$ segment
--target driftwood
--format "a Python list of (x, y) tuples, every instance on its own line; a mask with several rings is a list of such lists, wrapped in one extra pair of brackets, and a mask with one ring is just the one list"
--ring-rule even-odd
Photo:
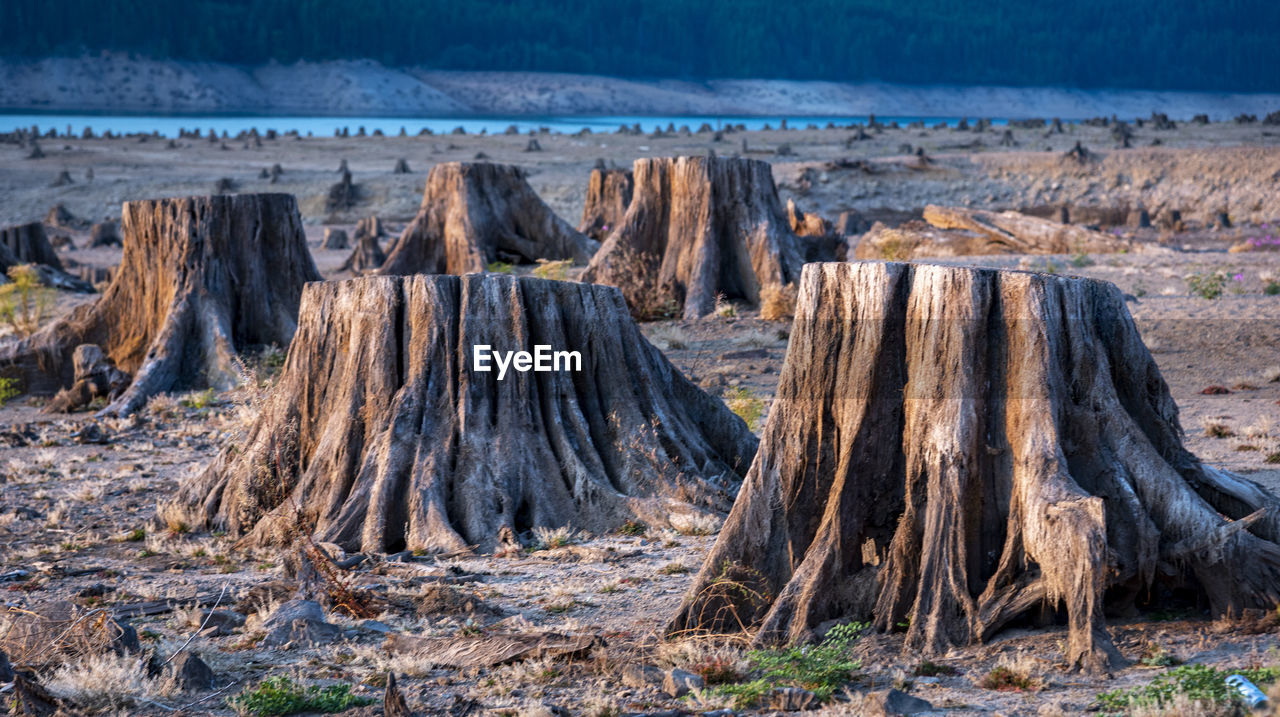
[(1013, 211), (996, 212), (929, 205), (924, 210), (925, 223), (912, 221), (892, 229), (878, 223), (858, 243), (853, 258), (903, 260), (919, 258), (1001, 254), (1036, 254), (1109, 253), (1147, 250), (1146, 245), (1077, 225), (1062, 223)]
[(498, 261), (533, 264), (538, 259), (558, 260), (571, 259), (578, 263), (586, 263), (598, 245), (555, 215), (526, 182), (524, 172), (517, 167), (486, 163), (455, 163), (436, 164), (429, 172), (419, 213), (401, 235), (382, 268), (383, 274), (404, 275), (419, 273), (442, 274), (461, 274), (484, 271), (489, 264)]
[[(189, 525), (225, 530), (258, 545), (279, 542), (300, 530), (346, 550), (363, 552), (495, 550), (536, 526), (608, 531), (631, 519), (664, 526), (673, 518), (726, 512), (757, 443), (740, 418), (684, 378), (640, 333), (616, 288), (496, 274), (364, 278), (312, 284), (304, 291), (299, 324), (282, 375), (245, 442), (223, 452), (203, 474), (186, 484), (165, 510), (186, 511)], [(493, 351), (535, 351), (536, 344), (581, 354), (549, 372), (480, 371), (475, 362), (475, 346), (491, 346)]]
[(280, 194), (251, 194), (126, 202), (122, 210), (126, 243), (121, 265), (100, 300), (80, 307), (25, 340), (0, 347), (0, 375), (20, 375), (28, 393), (52, 393), (74, 382), (73, 352), (82, 344), (98, 344), (118, 368), (134, 377), (132, 384), (103, 411), (111, 416), (132, 413), (158, 392), (208, 387), (226, 389), (238, 382), (236, 352), (255, 345), (287, 344), (295, 330), (298, 301), (303, 283), (320, 279), (306, 246), (301, 221), (293, 196)]
[(582, 217), (578, 230), (584, 234), (596, 240), (603, 240), (609, 232), (620, 224), (631, 202), (634, 188), (633, 176), (631, 170), (594, 168), (590, 175)]
[(548, 658), (565, 658), (585, 655), (602, 644), (602, 640), (594, 635), (566, 634), (546, 632), (515, 633), (514, 632), (441, 637), (420, 637), (396, 633), (389, 634), (383, 645), (384, 650), (394, 653), (406, 652), (426, 656), (435, 666), (456, 669), (490, 667), (533, 659)]
[(1159, 607), (1175, 590), (1197, 593), (1215, 616), (1276, 607), (1280, 591), (1280, 502), (1256, 484), (1205, 466), (1182, 445), (1176, 406), (1117, 289), (1107, 282), (1024, 272), (868, 262), (806, 266), (788, 355), (758, 454), (727, 522), (669, 629), (677, 632), (754, 630), (757, 644), (805, 641), (819, 624), (836, 618), (870, 621), (881, 631), (905, 630), (905, 651), (923, 657), (942, 655), (948, 648), (983, 642), (1014, 621), (1065, 607), (1067, 659), (1085, 670), (1100, 670), (1123, 662), (1105, 628), (1104, 613)]
[(804, 260), (800, 241), (791, 230), (780, 202), (769, 165), (759, 160), (704, 157), (637, 159), (634, 166), (635, 194), (624, 218), (591, 261), (583, 280), (619, 286), (634, 305), (653, 286), (682, 308), (684, 318), (697, 318), (712, 313), (719, 295), (757, 305), (764, 286), (782, 287), (797, 280)]

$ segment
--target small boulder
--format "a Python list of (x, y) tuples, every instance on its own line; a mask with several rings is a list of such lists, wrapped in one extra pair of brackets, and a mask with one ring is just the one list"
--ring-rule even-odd
[(896, 689), (891, 689), (866, 693), (863, 697), (861, 709), (858, 713), (870, 717), (891, 717), (915, 715), (933, 710), (933, 705), (928, 701), (915, 697)]
[(637, 663), (628, 663), (621, 668), (619, 678), (623, 685), (633, 688), (641, 688), (663, 684), (665, 676), (662, 670), (654, 666)]
[(696, 689), (701, 690), (706, 684), (702, 677), (680, 669), (674, 668), (664, 674), (662, 690), (673, 698), (681, 697)]
[(188, 652), (182, 652), (168, 665), (175, 681), (182, 690), (208, 690), (214, 688), (216, 678), (211, 668), (195, 654)]
[(235, 629), (242, 627), (245, 623), (245, 617), (237, 612), (226, 610), (216, 610), (201, 616), (201, 623), (205, 626), (202, 635), (208, 637), (218, 637), (232, 634)]
[(266, 635), (261, 644), (267, 647), (276, 647), (292, 644), (312, 646), (326, 644), (337, 640), (343, 631), (337, 626), (324, 621), (323, 608), (315, 601), (294, 599), (281, 605), (263, 624)]

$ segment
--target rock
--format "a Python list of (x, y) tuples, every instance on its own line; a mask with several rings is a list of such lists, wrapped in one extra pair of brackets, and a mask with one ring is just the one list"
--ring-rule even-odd
[(326, 644), (340, 638), (342, 630), (337, 626), (325, 622), (322, 607), (315, 601), (294, 599), (283, 604), (265, 621), (263, 626), (267, 633), (261, 644), (267, 647), (277, 647), (293, 643), (311, 646)]
[(674, 668), (664, 674), (662, 688), (665, 693), (673, 697), (679, 698), (696, 689), (702, 689), (705, 685), (704, 678), (680, 669)]
[(357, 627), (367, 631), (383, 634), (387, 634), (394, 631), (392, 627), (380, 621), (369, 619), (358, 622)]
[(785, 687), (772, 690), (765, 699), (766, 708), (785, 712), (814, 709), (820, 705), (816, 694), (806, 689), (794, 687)]
[(568, 717), (571, 713), (562, 707), (545, 703), (524, 708), (519, 713), (521, 717)]
[(856, 713), (870, 717), (881, 717), (915, 715), (933, 710), (933, 705), (927, 701), (907, 694), (897, 689), (891, 689), (867, 693), (863, 698), (861, 710)]
[(622, 684), (628, 687), (639, 688), (663, 684), (665, 676), (663, 671), (654, 666), (637, 663), (630, 663), (623, 666), (620, 671), (619, 678)]
[(213, 689), (215, 685), (215, 676), (211, 668), (197, 656), (190, 652), (182, 652), (168, 665), (175, 681), (182, 690), (206, 690)]
[(201, 623), (204, 627), (203, 635), (207, 637), (218, 637), (232, 634), (235, 629), (242, 627), (245, 623), (245, 617), (239, 613), (228, 610), (216, 610), (211, 613), (206, 613), (201, 619)]

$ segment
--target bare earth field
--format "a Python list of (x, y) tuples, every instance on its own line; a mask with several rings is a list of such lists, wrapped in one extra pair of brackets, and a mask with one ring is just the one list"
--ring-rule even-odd
[[(1026, 268), (1105, 279), (1119, 285), (1181, 411), (1188, 447), (1204, 459), (1280, 492), (1280, 296), (1265, 293), (1280, 280), (1280, 252), (1227, 253), (1240, 239), (1280, 234), (1280, 128), (1248, 124), (1180, 125), (1174, 130), (1137, 129), (1132, 149), (1117, 149), (1108, 129), (1073, 126), (1063, 133), (1015, 128), (1013, 147), (1000, 147), (1000, 132), (888, 129), (850, 143), (851, 129), (817, 129), (685, 135), (538, 135), (541, 151), (526, 152), (529, 136), (351, 137), (254, 140), (42, 139), (43, 159), (27, 159), (27, 149), (0, 144), (0, 225), (41, 219), (56, 202), (83, 219), (119, 218), (122, 200), (210, 193), (223, 177), (239, 192), (287, 192), (298, 196), (317, 266), (331, 278), (348, 253), (318, 247), (325, 226), (348, 229), (363, 216), (380, 215), (397, 232), (418, 207), (426, 172), (434, 163), (485, 158), (526, 167), (530, 183), (561, 216), (577, 224), (589, 170), (597, 160), (626, 167), (637, 157), (737, 152), (771, 161), (782, 198), (832, 219), (847, 209), (894, 224), (918, 216), (925, 204), (1031, 210), (1066, 205), (1083, 216), (1145, 207), (1155, 219), (1176, 208), (1185, 220), (1182, 230), (1104, 226), (1168, 250), (1110, 255), (972, 257), (951, 263)], [(323, 646), (265, 644), (263, 620), (294, 593), (278, 553), (239, 550), (229, 539), (153, 522), (157, 501), (243, 435), (279, 364), (279, 352), (249, 358), (254, 380), (232, 393), (162, 397), (135, 418), (99, 421), (101, 436), (79, 433), (95, 419), (88, 413), (54, 417), (40, 412), (38, 400), (15, 399), (0, 410), (0, 596), (8, 606), (27, 610), (66, 599), (131, 618), (143, 645), (168, 656), (195, 633), (189, 647), (215, 670), (220, 691), (164, 692), (124, 710), (130, 714), (230, 713), (222, 698), (271, 674), (354, 684), (355, 693), (380, 699), (387, 670), (395, 671), (411, 707), (429, 714), (612, 714), (724, 710), (732, 701), (706, 692), (675, 700), (656, 685), (621, 682), (624, 665), (646, 664), (695, 670), (743, 659), (741, 645), (664, 644), (659, 637), (715, 536), (656, 533), (575, 537), (562, 546), (504, 556), (363, 556), (340, 579), (367, 598), (368, 618), (328, 612), (339, 633)], [(918, 661), (900, 653), (900, 635), (865, 637), (858, 644), (860, 682), (825, 709), (828, 714), (864, 714), (859, 693), (896, 686), (933, 703), (934, 714), (1071, 714), (1096, 708), (1098, 693), (1148, 683), (1165, 668), (1138, 662), (1162, 651), (1181, 660), (1238, 668), (1280, 665), (1276, 625), (1210, 621), (1192, 604), (1166, 613), (1109, 618), (1115, 642), (1135, 664), (1107, 678), (1068, 673), (1060, 665), (1066, 626), (1006, 629), (987, 645), (952, 652), (942, 661), (954, 674), (915, 676)], [(645, 333), (680, 368), (713, 394), (740, 386), (759, 399), (765, 419), (788, 344), (789, 322), (763, 320), (748, 306), (732, 315), (645, 324)], [(427, 652), (387, 647), (386, 633), (467, 638), (499, 624), (513, 633), (545, 630), (591, 636), (595, 644), (572, 657), (542, 658), (494, 668), (439, 668)], [(325, 214), (324, 196), (345, 159), (359, 188), (359, 204), (352, 212)], [(1013, 664), (1034, 679), (1023, 690), (1003, 691), (978, 686), (996, 664)], [(118, 263), (121, 250), (65, 248), (63, 262), (105, 267)], [(1189, 290), (1187, 276), (1226, 275), (1222, 298), (1205, 299)], [(217, 602), (219, 612), (236, 611), (225, 630), (199, 630), (205, 607)], [(1094, 157), (1082, 164), (1063, 156), (1079, 141)], [(284, 170), (277, 185), (257, 176), (277, 162)], [(90, 299), (64, 293), (56, 313)], [(1210, 226), (1221, 210), (1230, 214), (1232, 228)], [(66, 187), (49, 186), (62, 169), (75, 181)], [(399, 158), (409, 161), (410, 175), (391, 173)], [(63, 232), (79, 247), (86, 231)], [(158, 600), (174, 607), (138, 610)]]

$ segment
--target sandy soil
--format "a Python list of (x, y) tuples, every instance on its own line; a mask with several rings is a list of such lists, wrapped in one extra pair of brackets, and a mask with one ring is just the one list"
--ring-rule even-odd
[(447, 116), (476, 115), (664, 115), (891, 116), (952, 117), (968, 116), (1085, 118), (1095, 116), (1145, 117), (1155, 110), (1183, 120), (1202, 112), (1223, 121), (1245, 112), (1261, 116), (1280, 107), (1279, 95), (1044, 88), (927, 86), (771, 80), (644, 80), (568, 74), (503, 72), (449, 72), (418, 68), (388, 68), (370, 60), (270, 64), (256, 67), (152, 60), (120, 53), (38, 59), (0, 58), (0, 109), (147, 113), (246, 113), (330, 115)]
[[(1180, 208), (1188, 224), (1183, 232), (1113, 227), (1169, 250), (1131, 255), (968, 258), (958, 263), (1031, 268), (1105, 278), (1133, 297), (1128, 304), (1178, 403), (1190, 448), (1205, 459), (1280, 491), (1280, 414), (1280, 297), (1264, 293), (1280, 276), (1280, 253), (1228, 254), (1226, 248), (1242, 238), (1273, 233), (1280, 214), (1280, 141), (1257, 126), (1216, 125), (1161, 132), (1138, 130), (1139, 145), (1161, 138), (1161, 147), (1115, 150), (1105, 130), (1079, 127), (1062, 136), (1015, 129), (1019, 147), (999, 152), (996, 134), (891, 129), (845, 148), (850, 131), (818, 129), (731, 134), (719, 144), (710, 137), (540, 136), (543, 152), (524, 152), (528, 137), (286, 138), (262, 143), (193, 141), (71, 140), (44, 143), (47, 159), (29, 161), (18, 146), (0, 146), (0, 222), (39, 219), (57, 201), (82, 218), (117, 216), (122, 199), (210, 192), (218, 177), (232, 178), (239, 191), (283, 191), (298, 194), (318, 267), (332, 277), (346, 253), (318, 248), (324, 226), (350, 227), (362, 215), (379, 214), (395, 229), (412, 216), (430, 164), (484, 155), (528, 167), (532, 184), (566, 219), (577, 220), (588, 170), (598, 156), (623, 166), (639, 155), (743, 151), (773, 161), (782, 195), (829, 216), (848, 208), (900, 222), (930, 202), (1001, 208), (1067, 203), (1074, 206)], [(625, 687), (617, 682), (620, 666), (631, 662), (694, 667), (704, 646), (681, 651), (656, 639), (714, 537), (671, 534), (581, 536), (569, 546), (502, 557), (373, 556), (341, 578), (367, 596), (377, 622), (331, 612), (327, 618), (342, 628), (341, 640), (321, 647), (262, 648), (260, 619), (293, 591), (286, 585), (270, 596), (261, 587), (284, 579), (279, 554), (238, 550), (226, 537), (192, 534), (151, 522), (156, 502), (225, 447), (237, 443), (253, 415), (253, 395), (270, 384), (273, 360), (263, 360), (256, 383), (225, 395), (163, 398), (135, 419), (102, 421), (105, 442), (84, 444), (73, 436), (92, 416), (50, 417), (39, 412), (38, 402), (19, 398), (0, 409), (0, 582), (6, 603), (27, 610), (61, 598), (120, 610), (146, 600), (171, 599), (178, 610), (133, 620), (146, 646), (170, 655), (198, 626), (191, 599), (229, 592), (223, 603), (250, 618), (226, 636), (198, 636), (191, 645), (230, 690), (157, 696), (168, 707), (206, 700), (188, 711), (228, 714), (221, 698), (269, 674), (354, 683), (357, 693), (377, 697), (387, 669), (400, 673), (411, 705), (435, 714), (534, 713), (548, 704), (591, 715), (720, 708), (716, 697), (673, 700), (655, 687)], [(910, 676), (918, 661), (900, 654), (895, 635), (864, 638), (857, 647), (864, 664), (854, 691), (900, 685), (949, 714), (1062, 714), (1089, 710), (1099, 692), (1149, 682), (1160, 670), (1138, 664), (1105, 679), (1069, 674), (1060, 666), (1063, 627), (1004, 631), (989, 645), (956, 651), (943, 660), (958, 672), (930, 679)], [(680, 368), (713, 394), (744, 387), (767, 411), (787, 347), (789, 323), (765, 321), (746, 306), (732, 316), (645, 324), (645, 332)], [(1126, 655), (1137, 660), (1157, 646), (1181, 659), (1235, 668), (1277, 664), (1275, 628), (1213, 622), (1192, 608), (1112, 621), (1113, 634)], [(597, 635), (603, 643), (587, 656), (488, 669), (440, 669), (426, 656), (383, 649), (385, 630), (415, 635), (466, 635), (500, 620), (516, 631), (544, 628)], [(363, 194), (356, 211), (328, 216), (321, 197), (345, 157)], [(1000, 661), (1013, 661), (1042, 682), (1033, 691), (999, 692), (976, 685)], [(423, 604), (424, 585), (442, 580), (461, 592), (472, 611)], [(1216, 272), (1226, 276), (1223, 297), (1210, 300), (1191, 293), (1186, 278)], [(101, 267), (119, 261), (119, 249), (67, 249), (63, 258)], [(1079, 139), (1100, 157), (1082, 167), (1060, 155)], [(935, 162), (922, 170), (900, 149), (902, 142), (924, 147)], [(1226, 203), (1236, 227), (1210, 230), (1206, 221)], [(258, 170), (277, 162), (286, 170), (276, 186), (257, 178)], [(66, 167), (77, 181), (69, 187), (48, 188), (52, 175)], [(129, 713), (169, 714), (165, 709), (141, 702)], [(408, 158), (413, 174), (390, 173), (398, 157)], [(62, 295), (58, 312), (87, 299)], [(866, 162), (840, 169), (843, 158)], [(853, 710), (838, 700), (831, 713)], [(86, 234), (67, 232), (78, 246)]]

